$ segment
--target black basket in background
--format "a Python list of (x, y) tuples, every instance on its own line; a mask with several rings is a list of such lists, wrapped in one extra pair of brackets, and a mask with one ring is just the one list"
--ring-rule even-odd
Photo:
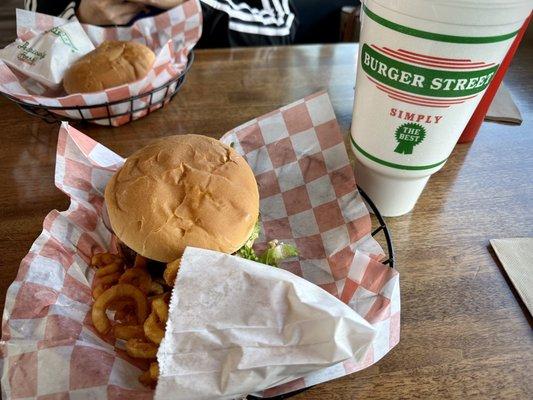
[(188, 56), (186, 67), (181, 73), (168, 81), (164, 84), (144, 93), (119, 100), (91, 105), (65, 106), (48, 106), (30, 103), (8, 94), (1, 93), (6, 97), (15, 103), (26, 112), (42, 119), (48, 123), (59, 123), (62, 121), (75, 122), (94, 122), (103, 125), (117, 125), (113, 119), (124, 118), (121, 124), (143, 117), (158, 109), (163, 107), (172, 100), (183, 84), (194, 59), (194, 53), (191, 51)]

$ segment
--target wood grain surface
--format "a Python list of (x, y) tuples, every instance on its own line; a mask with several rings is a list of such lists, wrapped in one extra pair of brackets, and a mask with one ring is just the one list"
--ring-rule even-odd
[(24, 8), (24, 0), (0, 0), (0, 48), (2, 48), (16, 39), (16, 8)]
[[(522, 44), (506, 81), (525, 119), (520, 127), (485, 122), (474, 144), (457, 146), (444, 168), (432, 178), (413, 212), (403, 217), (387, 219), (396, 249), (396, 265), (401, 273), (402, 327), (400, 345), (374, 366), (355, 374), (317, 386), (299, 395), (294, 399), (520, 399), (533, 398), (533, 335), (528, 317), (489, 247), (489, 239), (533, 235), (533, 72), (533, 45)], [(348, 134), (351, 118), (353, 99), (355, 45), (345, 44), (198, 51), (196, 60), (182, 90), (170, 105), (146, 118), (118, 128), (106, 128), (89, 125), (78, 128), (125, 157), (154, 138), (172, 134), (196, 133), (218, 137), (235, 126), (319, 90), (328, 89), (342, 130)], [(46, 124), (26, 114), (2, 97), (0, 101), (0, 214), (0, 292), (2, 309), (7, 288), (15, 276), (20, 261), (40, 232), (44, 217), (52, 209), (66, 209), (67, 197), (54, 187), (54, 165), (58, 126)]]

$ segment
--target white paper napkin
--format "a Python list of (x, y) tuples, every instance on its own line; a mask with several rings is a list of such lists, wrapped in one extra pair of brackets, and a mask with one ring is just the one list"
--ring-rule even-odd
[(520, 296), (526, 305), (531, 315), (533, 316), (533, 238), (507, 238), (505, 239), (492, 239), (490, 242), (506, 272)]
[(503, 82), (499, 88), (489, 108), (485, 117), (485, 120), (500, 122), (504, 122), (516, 124), (522, 124), (522, 117), (520, 112), (512, 97), (510, 92)]
[(375, 329), (351, 308), (319, 287), (287, 271), (222, 253), (194, 248), (187, 248), (182, 259), (180, 270), (171, 302), (166, 332), (158, 353), (160, 374), (155, 399), (199, 400), (204, 399), (230, 399), (290, 381), (305, 374), (354, 357), (358, 362), (363, 358), (375, 335)]
[(95, 48), (84, 29), (77, 20), (73, 20), (24, 40), (18, 38), (12, 43), (0, 50), (0, 59), (15, 69), (48, 87), (57, 89), (61, 83), (64, 75), (70, 66), (75, 62)]

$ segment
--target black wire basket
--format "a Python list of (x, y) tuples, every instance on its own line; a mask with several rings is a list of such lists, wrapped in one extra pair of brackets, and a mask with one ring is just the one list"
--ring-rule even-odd
[[(358, 186), (359, 193), (365, 202), (370, 208), (374, 214), (378, 222), (378, 226), (370, 233), (374, 238), (381, 233), (383, 234), (386, 244), (386, 259), (382, 263), (389, 266), (390, 268), (394, 268), (394, 250), (392, 242), (392, 238), (384, 219), (375, 205), (364, 191)], [(311, 388), (309, 387), (298, 390), (274, 397), (263, 398), (250, 395), (246, 396), (241, 400), (260, 400), (264, 399), (273, 400), (282, 400), (290, 398)]]
[[(186, 76), (194, 60), (194, 53), (191, 51), (188, 55), (188, 59), (185, 69), (179, 74), (168, 81), (164, 84), (144, 93), (119, 100), (91, 105), (63, 106), (49, 106), (30, 103), (8, 94), (2, 93), (5, 97), (14, 102), (22, 109), (29, 114), (40, 118), (48, 123), (58, 123), (65, 121), (77, 123), (80, 122), (93, 122), (105, 125), (116, 125), (125, 123), (145, 116), (158, 109), (162, 108), (172, 100), (185, 81)], [(121, 118), (120, 124), (115, 120)]]

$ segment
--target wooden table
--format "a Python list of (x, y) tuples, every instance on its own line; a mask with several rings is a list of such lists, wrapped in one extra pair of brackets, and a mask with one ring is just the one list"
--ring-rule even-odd
[[(521, 127), (485, 123), (473, 145), (458, 145), (444, 168), (432, 178), (413, 212), (406, 216), (386, 220), (393, 233), (398, 267), (401, 273), (402, 309), (402, 329), (400, 345), (376, 365), (353, 375), (315, 387), (295, 397), (299, 399), (438, 398), (493, 398), (524, 399), (533, 397), (533, 337), (527, 314), (498, 264), (489, 245), (489, 239), (533, 235), (533, 114), (532, 81), (533, 45), (521, 48), (506, 80), (525, 120)], [(195, 133), (218, 136), (241, 123), (324, 88), (328, 89), (339, 121), (345, 133), (349, 131), (353, 99), (355, 45), (339, 45), (199, 51), (188, 80), (177, 97), (167, 108), (141, 120), (119, 128), (83, 126), (82, 130), (118, 153), (126, 156), (153, 138), (173, 134)], [(50, 210), (67, 208), (67, 197), (54, 187), (54, 166), (58, 126), (38, 121), (2, 98), (0, 102), (0, 213), (0, 288), (2, 307), (7, 287), (14, 278), (20, 261), (40, 231), (44, 217)]]

